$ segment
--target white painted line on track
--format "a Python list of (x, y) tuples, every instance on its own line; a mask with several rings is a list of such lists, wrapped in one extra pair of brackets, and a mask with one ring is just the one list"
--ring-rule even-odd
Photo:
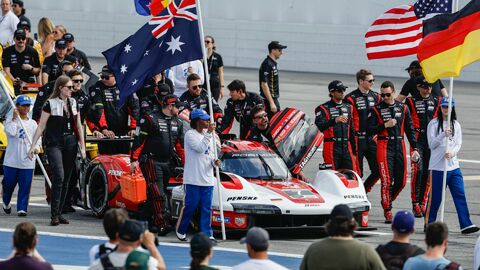
[(374, 231), (355, 231), (355, 234), (360, 235), (378, 236), (392, 236), (393, 234), (392, 232), (388, 232)]

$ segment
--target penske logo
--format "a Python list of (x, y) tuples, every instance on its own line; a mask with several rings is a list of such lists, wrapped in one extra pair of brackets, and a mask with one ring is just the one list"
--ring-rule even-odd
[(233, 197), (229, 197), (227, 198), (227, 202), (230, 201), (246, 201), (257, 200), (257, 197), (255, 196), (235, 196)]

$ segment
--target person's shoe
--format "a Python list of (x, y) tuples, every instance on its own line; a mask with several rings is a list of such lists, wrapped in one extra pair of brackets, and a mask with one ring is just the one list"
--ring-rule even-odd
[(212, 236), (209, 237), (209, 238), (213, 243), (217, 243), (217, 239), (216, 239)]
[(3, 203), (2, 208), (3, 206), (3, 211), (7, 214), (11, 214), (11, 206), (9, 205), (5, 205), (5, 203)]
[(385, 223), (387, 224), (391, 224), (393, 219), (393, 215), (391, 210), (384, 210)]
[(58, 226), (60, 224), (59, 217), (52, 217), (51, 220), (50, 225), (53, 226)]
[(65, 205), (62, 210), (62, 214), (64, 214), (76, 212), (76, 211), (72, 205)]
[(464, 234), (469, 234), (474, 233), (480, 230), (480, 228), (475, 225), (471, 225), (461, 230), (461, 233)]
[(175, 230), (176, 236), (180, 241), (185, 241), (183, 242), (187, 241), (187, 239), (186, 234), (180, 234), (177, 230), (176, 232)]
[(167, 226), (165, 227), (159, 228), (157, 231), (158, 236), (165, 236), (173, 230), (171, 226)]
[(58, 220), (59, 218), (59, 223), (62, 224), (69, 224), (69, 221), (62, 216), (59, 216)]
[(423, 214), (419, 204), (418, 203), (414, 203), (412, 209), (412, 211), (414, 215), (416, 218), (420, 218), (423, 217)]
[(17, 215), (20, 217), (26, 217), (27, 216), (27, 212), (23, 210), (21, 210), (17, 212)]

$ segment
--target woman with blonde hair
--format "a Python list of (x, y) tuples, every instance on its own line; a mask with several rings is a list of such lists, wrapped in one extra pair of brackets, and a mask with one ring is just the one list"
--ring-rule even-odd
[[(69, 77), (62, 75), (56, 80), (52, 94), (49, 99), (45, 102), (38, 126), (33, 137), (32, 145), (34, 145), (44, 132), (43, 139), (45, 152), (52, 170), (51, 203), (51, 225), (56, 226), (60, 224), (69, 224), (69, 221), (62, 217), (61, 212), (63, 208), (68, 189), (68, 184), (73, 171), (78, 148), (80, 148), (82, 158), (85, 158), (85, 146), (82, 127), (79, 110), (76, 100), (71, 97), (73, 88), (73, 82)], [(35, 154), (33, 146), (29, 151), (29, 156), (32, 160)]]
[(45, 58), (51, 55), (54, 51), (54, 44), (55, 42), (54, 37), (54, 33), (55, 27), (53, 23), (50, 19), (46, 17), (42, 17), (39, 21), (38, 26), (38, 36), (39, 34), (38, 40), (42, 46), (42, 49), (44, 57)]
[(54, 36), (54, 40), (56, 41), (62, 39), (64, 34), (67, 33), (67, 30), (65, 26), (61, 25), (56, 25), (54, 30), (53, 32)]

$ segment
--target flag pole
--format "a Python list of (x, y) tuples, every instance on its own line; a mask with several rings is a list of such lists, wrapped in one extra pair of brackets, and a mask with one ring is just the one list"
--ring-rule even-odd
[[(9, 102), (12, 107), (12, 110), (16, 108), (15, 104), (7, 90), (7, 85), (5, 85), (4, 79), (0, 79), (1, 88), (2, 88), (5, 94), (8, 98)], [(36, 154), (35, 156), (37, 161), (46, 180), (49, 186), (50, 188), (51, 186), (51, 182), (41, 161), (40, 157)], [(28, 131), (21, 120), (17, 121), (19, 122), (23, 130), (25, 131), (26, 137), (31, 146), (32, 143), (32, 138), (29, 136)]]
[[(196, 5), (198, 17), (198, 24), (203, 57), (203, 62), (205, 77), (207, 87), (209, 110), (210, 118), (212, 123), (214, 123), (212, 98), (211, 89), (209, 79), (209, 74), (207, 62), (207, 58), (206, 49), (204, 45), (204, 33), (203, 26), (201, 9), (200, 4), (200, 0), (196, 0)], [(223, 204), (220, 179), (219, 172), (219, 167), (215, 165), (215, 173), (219, 204), (219, 208), (221, 220), (222, 239), (226, 240), (225, 220), (224, 219)], [(214, 157), (217, 157), (217, 150), (216, 145), (215, 132), (212, 140)]]
[[(445, 221), (444, 220), (445, 201), (446, 191), (447, 169), (448, 161), (446, 157), (444, 157), (444, 169), (442, 183), (442, 193), (440, 209), (440, 215), (439, 217), (441, 222)], [(452, 108), (453, 90), (453, 86), (454, 78), (450, 77), (449, 89), (449, 93), (448, 108), (447, 125), (446, 130), (452, 129), (451, 128), (451, 114)], [(449, 152), (449, 137), (445, 135), (445, 154)], [(458, 11), (458, 0), (453, 0), (452, 5), (453, 5), (452, 10), (453, 8), (452, 13), (454, 13)], [(453, 133), (452, 136), (454, 135)]]

